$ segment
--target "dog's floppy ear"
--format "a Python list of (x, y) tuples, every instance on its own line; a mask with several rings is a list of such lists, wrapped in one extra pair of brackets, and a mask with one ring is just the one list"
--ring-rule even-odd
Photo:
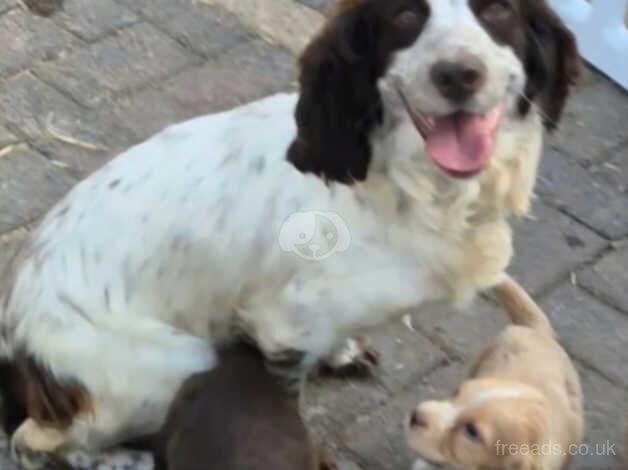
[(376, 82), (385, 65), (378, 63), (375, 40), (377, 31), (371, 2), (353, 0), (344, 4), (344, 8), (339, 9), (319, 36), (306, 49), (300, 60), (300, 97), (296, 111), (298, 133), (288, 152), (288, 159), (300, 171), (314, 173), (329, 181), (349, 183), (366, 179), (371, 156), (369, 134), (382, 118), (382, 103)]
[[(559, 121), (571, 86), (576, 83), (579, 73), (579, 59), (576, 41), (573, 35), (567, 28), (558, 16), (550, 9), (545, 0), (530, 0), (525, 2), (523, 9), (527, 24), (528, 49), (526, 55), (525, 66), (528, 79), (528, 83), (525, 91), (528, 98), (538, 104), (543, 115), (545, 127), (549, 129), (554, 129)], [(524, 114), (529, 109), (530, 103), (524, 100), (520, 104), (520, 109)]]

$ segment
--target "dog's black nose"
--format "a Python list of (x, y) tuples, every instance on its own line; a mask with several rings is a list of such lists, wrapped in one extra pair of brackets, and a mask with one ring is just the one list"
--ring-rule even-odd
[(419, 411), (415, 410), (411, 412), (409, 419), (409, 423), (410, 427), (414, 428), (419, 427), (423, 428), (427, 427), (427, 422), (424, 416)]
[(431, 78), (436, 87), (442, 96), (455, 103), (460, 103), (468, 99), (482, 87), (486, 80), (487, 70), (486, 66), (480, 58), (471, 54), (465, 54), (460, 56), (454, 61), (439, 61), (433, 65), (430, 72)]

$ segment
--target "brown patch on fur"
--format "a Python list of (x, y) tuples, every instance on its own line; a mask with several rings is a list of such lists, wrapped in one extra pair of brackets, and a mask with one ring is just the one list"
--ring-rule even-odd
[(6, 360), (0, 362), (0, 394), (2, 398), (2, 422), (3, 428), (8, 435), (12, 435), (13, 433), (27, 417), (22, 376), (18, 368), (12, 363)]
[(341, 2), (323, 30), (306, 49), (300, 60), (300, 94), (295, 114), (298, 130), (298, 134), (288, 151), (287, 159), (301, 172), (315, 174), (328, 181), (337, 181), (349, 184), (366, 178), (372, 154), (370, 143), (370, 134), (383, 120), (383, 105), (377, 82), (386, 72), (395, 52), (412, 44), (420, 33), (427, 19), (428, 7), (424, 0), (416, 0), (409, 5), (417, 12), (418, 23), (408, 28), (400, 26), (395, 20), (402, 7), (409, 7), (406, 0), (369, 1), (361, 0), (346, 0)]
[(311, 443), (308, 431), (300, 416), (298, 406), (298, 394), (279, 378), (269, 374), (265, 369), (263, 355), (253, 347), (241, 344), (223, 351), (218, 366), (207, 372), (194, 375), (185, 382), (174, 400), (163, 428), (155, 440), (154, 453), (156, 470), (204, 470), (208, 467), (235, 470), (318, 470), (318, 454)]
[(528, 52), (525, 64), (529, 81), (525, 91), (529, 98), (535, 98), (543, 112), (544, 123), (548, 129), (556, 128), (562, 114), (570, 88), (577, 82), (580, 72), (580, 61), (575, 37), (544, 0), (529, 0), (522, 2), (524, 15), (528, 25)]
[(0, 365), (0, 390), (5, 406), (4, 427), (9, 435), (28, 417), (32, 418), (38, 423), (53, 427), (64, 428), (70, 426), (74, 419), (79, 414), (89, 412), (92, 408), (91, 398), (84, 386), (75, 380), (61, 379), (54, 377), (51, 372), (41, 365), (31, 356), (19, 353), (12, 361), (3, 361)]

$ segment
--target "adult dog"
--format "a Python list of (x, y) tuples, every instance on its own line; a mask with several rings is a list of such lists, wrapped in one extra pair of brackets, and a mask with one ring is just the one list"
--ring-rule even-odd
[(511, 236), (506, 217), (527, 211), (539, 158), (543, 129), (556, 125), (577, 70), (577, 52), (573, 37), (542, 0), (346, 0), (301, 58), (300, 94), (281, 94), (223, 113), (199, 118), (170, 128), (126, 152), (76, 187), (50, 212), (16, 259), (3, 287), (1, 356), (5, 358), (3, 388), (8, 399), (22, 406), (8, 420), (16, 429), (11, 442), (15, 457), (34, 467), (31, 455), (77, 446), (95, 450), (159, 428), (176, 390), (189, 375), (215, 365), (211, 342), (240, 330), (256, 340), (270, 360), (306, 363), (329, 353), (358, 328), (386, 321), (402, 309), (430, 301), (459, 302), (498, 282), (511, 256)]

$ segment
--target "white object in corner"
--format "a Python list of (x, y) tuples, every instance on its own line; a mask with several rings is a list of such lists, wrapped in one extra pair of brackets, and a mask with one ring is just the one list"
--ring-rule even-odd
[(623, 87), (628, 90), (628, 28), (626, 24), (628, 5), (628, 0), (592, 0), (588, 2), (584, 0), (549, 0), (552, 6), (574, 33), (576, 35), (581, 55), (588, 61)]

